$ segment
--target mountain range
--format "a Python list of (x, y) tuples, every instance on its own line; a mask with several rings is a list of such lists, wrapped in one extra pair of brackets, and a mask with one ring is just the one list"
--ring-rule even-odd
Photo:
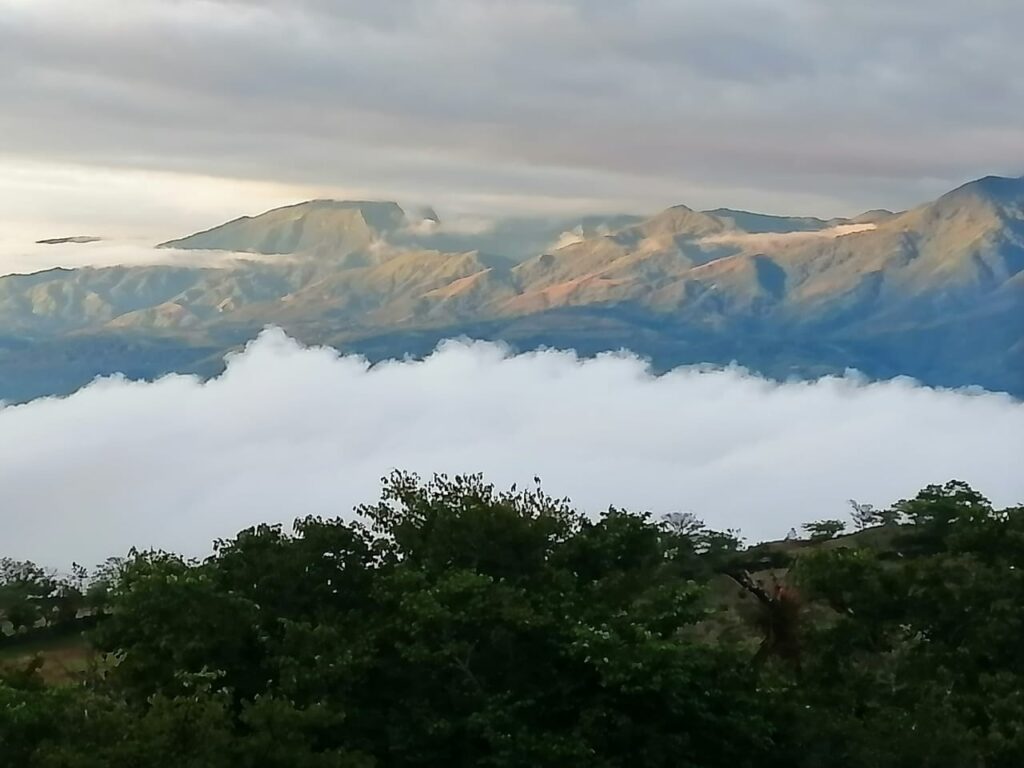
[[(684, 363), (741, 364), (775, 378), (810, 377), (855, 368), (872, 377), (908, 375), (935, 386), (979, 386), (1024, 397), (1024, 178), (989, 177), (970, 182), (929, 203), (901, 213), (876, 210), (849, 218), (782, 217), (728, 209), (697, 211), (680, 204), (649, 217), (618, 215), (573, 219), (511, 218), (492, 223), (445, 223), (429, 208), (410, 213), (391, 202), (313, 200), (238, 219), (167, 243), (167, 264), (60, 269), (0, 277), (0, 398), (14, 401), (72, 391), (100, 373), (150, 377), (171, 371), (216, 374), (225, 354), (271, 323), (304, 341), (361, 352), (373, 360), (428, 353), (440, 339), (456, 336), (504, 340), (519, 350), (552, 345), (586, 355), (625, 347), (649, 358), (659, 371)], [(187, 262), (175, 263), (182, 251), (197, 251)]]

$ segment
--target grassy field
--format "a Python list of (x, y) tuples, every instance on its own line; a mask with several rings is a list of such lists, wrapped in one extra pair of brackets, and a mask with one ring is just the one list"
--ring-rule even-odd
[(47, 683), (56, 685), (73, 683), (79, 679), (96, 659), (96, 654), (86, 641), (81, 632), (72, 632), (67, 634), (37, 638), (28, 637), (14, 642), (9, 641), (0, 647), (0, 668), (24, 668), (37, 656), (41, 661), (40, 674)]

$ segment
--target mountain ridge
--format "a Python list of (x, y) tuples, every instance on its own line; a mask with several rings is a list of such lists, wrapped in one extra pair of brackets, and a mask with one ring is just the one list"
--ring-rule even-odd
[[(662, 365), (736, 360), (762, 370), (819, 373), (860, 366), (870, 375), (910, 375), (940, 385), (978, 384), (1024, 396), (1024, 371), (1018, 368), (1024, 343), (1024, 179), (986, 176), (905, 212), (870, 211), (853, 218), (784, 217), (723, 208), (700, 212), (680, 204), (646, 217), (602, 217), (495, 224), (490, 233), (445, 232), (445, 223), (431, 210), (425, 226), (394, 202), (315, 200), (273, 209), (160, 244), (179, 249), (221, 248), (281, 258), (204, 267), (164, 266), (95, 268), (0, 278), (0, 320), (13, 346), (26, 337), (72, 351), (87, 338), (127, 349), (137, 340), (158, 339), (203, 351), (231, 348), (273, 323), (304, 340), (352, 349), (369, 346), (388, 356), (403, 356), (414, 340), (475, 332), (520, 344), (579, 345), (587, 349), (628, 347)], [(47, 394), (61, 389), (38, 373), (38, 386), (10, 387), (19, 366), (0, 344), (0, 363), (15, 366), (6, 387)], [(123, 364), (112, 359), (89, 370), (107, 374)], [(574, 317), (597, 330), (570, 327)]]

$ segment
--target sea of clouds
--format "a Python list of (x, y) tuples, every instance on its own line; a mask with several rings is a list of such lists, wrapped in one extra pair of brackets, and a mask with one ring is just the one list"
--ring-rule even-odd
[(500, 487), (541, 477), (544, 489), (594, 514), (611, 504), (657, 513), (692, 511), (717, 528), (740, 528), (749, 540), (778, 537), (807, 520), (846, 516), (848, 498), (883, 505), (913, 494), (925, 484), (957, 478), (970, 482), (1002, 506), (1023, 501), (1024, 404), (1003, 395), (930, 389), (908, 380), (869, 383), (855, 376), (778, 384), (738, 369), (683, 368), (655, 377), (641, 360), (625, 354), (579, 360), (573, 353), (546, 351), (515, 355), (492, 343), (449, 341), (423, 361), (397, 361), (371, 366), (362, 358), (300, 345), (277, 330), (268, 330), (228, 362), (226, 373), (206, 382), (190, 376), (169, 376), (151, 383), (104, 378), (66, 398), (49, 398), (0, 409), (0, 554), (63, 567), (73, 560), (90, 565), (135, 546), (164, 548), (194, 555), (207, 553), (212, 539), (261, 521), (289, 522), (302, 515), (350, 516), (355, 505), (377, 499), (380, 477), (396, 467), (424, 474), (482, 472)]

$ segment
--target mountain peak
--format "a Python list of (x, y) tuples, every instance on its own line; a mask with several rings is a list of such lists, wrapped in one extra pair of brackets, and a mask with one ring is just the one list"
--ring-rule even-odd
[(286, 254), (321, 251), (343, 254), (364, 248), (384, 234), (401, 229), (407, 225), (406, 213), (397, 203), (386, 201), (343, 201), (327, 199), (315, 199), (273, 209), (253, 217), (245, 216), (207, 230), (179, 239), (161, 243), (159, 247), (222, 250), (268, 254)]
[(944, 194), (935, 200), (887, 220), (884, 226), (917, 231), (932, 230), (956, 241), (966, 242), (984, 236), (986, 232), (997, 232), (1010, 220), (1019, 221), (1024, 214), (1024, 178), (986, 176), (966, 183)]
[(666, 209), (635, 227), (647, 237), (680, 236), (698, 237), (720, 232), (728, 228), (727, 224), (720, 219), (706, 213), (696, 211), (684, 205), (677, 205)]
[(730, 226), (752, 234), (773, 233), (785, 233), (801, 231), (814, 231), (823, 229), (834, 223), (815, 217), (780, 216), (727, 208), (718, 208), (703, 212), (727, 223)]
[(395, 201), (351, 200), (340, 200), (328, 198), (319, 198), (273, 209), (254, 217), (245, 217), (251, 219), (258, 219), (282, 212), (302, 213), (313, 212), (344, 212), (355, 211), (362, 215), (367, 224), (379, 231), (389, 231), (403, 226), (406, 219), (405, 211)]
[(963, 202), (973, 198), (1000, 204), (1012, 203), (1024, 199), (1024, 177), (1008, 177), (989, 175), (966, 183), (941, 196), (936, 202), (950, 201)]
[(887, 209), (881, 208), (868, 210), (850, 219), (850, 223), (873, 223), (877, 224), (897, 216), (902, 212), (897, 213)]

